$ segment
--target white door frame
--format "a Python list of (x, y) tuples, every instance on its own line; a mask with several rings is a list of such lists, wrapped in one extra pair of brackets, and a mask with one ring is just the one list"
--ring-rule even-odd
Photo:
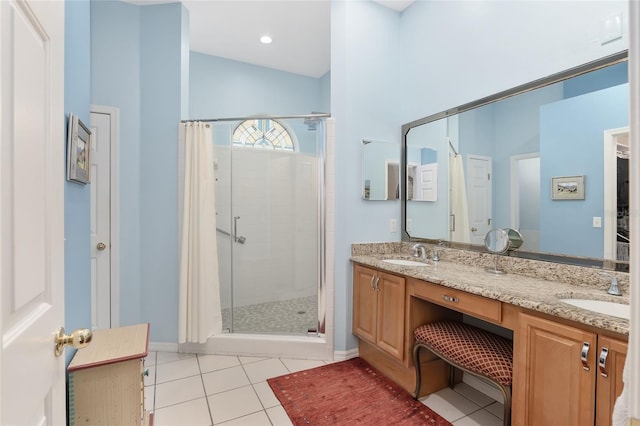
[(604, 248), (604, 258), (616, 260), (617, 255), (617, 167), (612, 166), (616, 160), (617, 142), (618, 136), (629, 133), (629, 127), (610, 129), (604, 131), (604, 211), (603, 226)]
[(111, 327), (118, 327), (120, 323), (119, 306), (120, 285), (119, 276), (119, 160), (119, 108), (107, 106), (90, 104), (90, 113), (96, 113), (110, 115), (111, 133), (110, 195), (110, 232), (111, 254), (110, 268), (111, 284)]
[(510, 225), (513, 229), (519, 230), (520, 226), (519, 222), (520, 218), (519, 206), (520, 192), (520, 188), (518, 183), (519, 177), (519, 161), (528, 159), (539, 158), (541, 153), (536, 152), (534, 153), (520, 154), (511, 156), (510, 161), (511, 196), (510, 201), (511, 208), (510, 209), (511, 214)]

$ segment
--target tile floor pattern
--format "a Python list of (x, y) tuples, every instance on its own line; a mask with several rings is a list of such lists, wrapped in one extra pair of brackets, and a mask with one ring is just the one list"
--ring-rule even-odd
[[(197, 426), (201, 425), (250, 426), (291, 425), (289, 418), (266, 382), (268, 378), (327, 364), (323, 361), (276, 358), (262, 358), (235, 356), (181, 354), (165, 352), (150, 352), (145, 362), (150, 374), (145, 379), (145, 408), (154, 413), (154, 426)], [(447, 388), (422, 399), (423, 403), (457, 426), (494, 426), (502, 425), (503, 406), (465, 384), (459, 384), (454, 390)]]
[[(301, 298), (243, 306), (234, 308), (233, 327), (233, 333), (265, 333), (288, 334), (301, 334), (306, 335), (309, 328), (316, 328), (318, 323), (317, 304), (317, 296)], [(223, 329), (231, 329), (231, 308), (222, 309)]]

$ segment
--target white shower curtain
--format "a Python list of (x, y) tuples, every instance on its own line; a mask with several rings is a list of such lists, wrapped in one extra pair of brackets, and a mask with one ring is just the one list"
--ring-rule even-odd
[(209, 124), (198, 122), (189, 122), (181, 125), (184, 138), (184, 178), (182, 214), (179, 295), (179, 343), (204, 343), (210, 336), (221, 333), (222, 325), (216, 232), (215, 184), (212, 130)]
[(469, 223), (467, 197), (462, 158), (462, 156), (458, 154), (450, 158), (450, 176), (451, 198), (451, 212), (454, 216), (455, 224), (455, 228), (451, 233), (451, 240), (456, 242), (465, 243), (470, 243)]

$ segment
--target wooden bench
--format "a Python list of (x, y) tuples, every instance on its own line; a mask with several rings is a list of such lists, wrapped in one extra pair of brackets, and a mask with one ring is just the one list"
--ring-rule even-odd
[[(509, 426), (511, 422), (511, 389), (513, 374), (513, 346), (511, 340), (505, 338), (470, 325), (454, 321), (438, 321), (420, 326), (414, 330), (416, 341), (413, 351), (413, 356), (416, 375), (416, 387), (413, 399), (418, 399), (421, 385), (421, 367), (419, 357), (421, 348), (425, 348), (450, 365), (463, 371), (493, 384), (501, 390), (504, 398), (504, 425)], [(449, 386), (453, 387), (453, 374), (451, 374)]]

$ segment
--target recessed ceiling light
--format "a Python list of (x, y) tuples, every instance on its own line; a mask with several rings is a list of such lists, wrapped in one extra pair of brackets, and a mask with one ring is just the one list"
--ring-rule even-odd
[(265, 35), (260, 38), (261, 43), (266, 44), (271, 44), (272, 42), (272, 38), (270, 36), (266, 35)]

